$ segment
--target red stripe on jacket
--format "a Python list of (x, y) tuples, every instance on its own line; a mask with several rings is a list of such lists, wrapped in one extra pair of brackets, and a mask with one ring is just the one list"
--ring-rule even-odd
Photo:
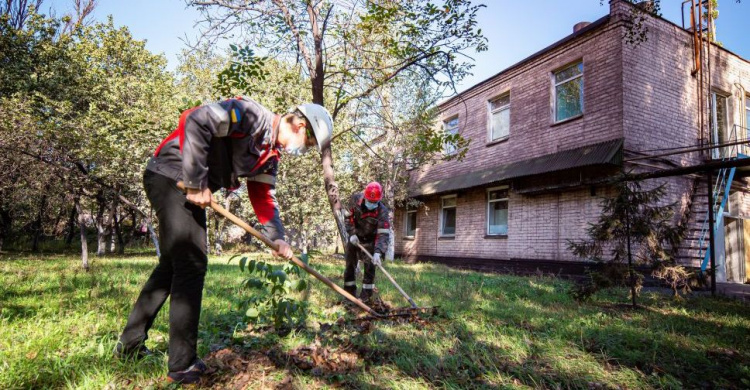
[(199, 107), (194, 107), (183, 112), (180, 117), (177, 128), (168, 136), (163, 140), (154, 152), (154, 156), (158, 157), (160, 151), (167, 143), (176, 138), (179, 138), (180, 152), (182, 154), (184, 139), (184, 128), (186, 119), (188, 115)]

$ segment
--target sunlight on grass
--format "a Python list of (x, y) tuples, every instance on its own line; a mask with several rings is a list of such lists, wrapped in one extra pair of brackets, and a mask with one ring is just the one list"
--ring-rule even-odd
[[(311, 279), (309, 326), (283, 337), (248, 329), (240, 302), (253, 292), (239, 288), (244, 276), (235, 262), (227, 265), (228, 255), (210, 259), (200, 326), (199, 354), (203, 356), (214, 350), (229, 347), (265, 352), (273, 349), (287, 353), (301, 347), (319, 345), (332, 351), (343, 349), (354, 351), (360, 359), (356, 369), (338, 374), (314, 374), (293, 366), (277, 366), (257, 379), (258, 386), (279, 383), (289, 376), (296, 387), (380, 387), (405, 389), (487, 387), (535, 388), (544, 387), (579, 387), (676, 388), (711, 386), (727, 388), (750, 387), (750, 307), (734, 301), (696, 297), (680, 301), (651, 291), (640, 298), (644, 309), (632, 310), (617, 305), (628, 300), (624, 290), (601, 292), (591, 303), (577, 304), (566, 293), (570, 283), (546, 277), (521, 277), (456, 270), (433, 264), (386, 263), (388, 270), (420, 306), (439, 306), (442, 315), (429, 324), (376, 322), (370, 331), (361, 333), (352, 326), (321, 334), (319, 324), (331, 324), (347, 312), (336, 293)], [(160, 313), (146, 343), (157, 355), (140, 362), (121, 362), (110, 354), (139, 290), (157, 261), (151, 256), (94, 258), (91, 273), (81, 271), (76, 258), (67, 256), (0, 258), (0, 389), (43, 388), (92, 388), (163, 387), (168, 333), (168, 303)], [(311, 265), (341, 285), (343, 259), (315, 258)], [(380, 275), (376, 281), (381, 297), (395, 307), (407, 307), (407, 301)]]

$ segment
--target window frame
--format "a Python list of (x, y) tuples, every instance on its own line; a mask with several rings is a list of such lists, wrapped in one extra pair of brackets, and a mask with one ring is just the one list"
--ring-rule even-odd
[[(415, 238), (416, 234), (417, 224), (417, 209), (408, 209), (408, 207), (405, 211), (404, 230), (404, 238), (408, 238), (411, 239)], [(409, 235), (409, 222), (410, 214), (414, 214), (414, 227), (413, 234)]]
[[(438, 233), (439, 237), (455, 237), (455, 230), (457, 226), (454, 226), (454, 233), (450, 234), (445, 234), (443, 230), (444, 230), (444, 210), (453, 208), (456, 215), (455, 221), (455, 225), (457, 225), (457, 194), (442, 196), (440, 199), (441, 204), (439, 218)], [(455, 199), (456, 203), (452, 206), (448, 206), (446, 207), (444, 203), (446, 199)]]
[[(584, 76), (585, 72), (584, 60), (581, 58), (556, 69), (552, 71), (550, 75), (551, 83), (551, 92), (552, 108), (551, 112), (553, 125), (566, 122), (583, 116), (585, 112), (585, 98), (584, 94), (585, 84)], [(557, 101), (557, 87), (564, 84), (579, 78), (581, 79), (580, 106), (580, 113), (560, 120), (557, 119), (557, 110), (558, 106)], [(559, 82), (555, 79), (557, 74), (572, 67), (576, 67), (579, 63), (581, 66), (581, 73)]]
[[(510, 135), (511, 127), (510, 116), (511, 104), (512, 104), (510, 91), (507, 91), (487, 100), (487, 143), (493, 143), (502, 141), (508, 139)], [(493, 138), (493, 115), (505, 110), (508, 110), (508, 133), (505, 135), (497, 138)], [(493, 102), (503, 99), (503, 98), (508, 97), (508, 102), (506, 105), (493, 109), (492, 106)]]
[[(460, 125), (460, 120), (458, 115), (454, 115), (449, 117), (442, 122), (443, 128), (443, 133), (457, 134), (459, 133)], [(450, 156), (454, 155), (458, 153), (458, 148), (451, 144), (452, 150), (448, 151), (446, 147), (450, 144), (444, 143), (442, 152), (444, 156)], [(449, 129), (448, 123), (453, 121), (454, 119), (456, 122), (455, 126)]]
[(508, 219), (506, 222), (507, 229), (505, 234), (497, 233), (490, 233), (490, 209), (491, 203), (501, 202), (504, 201), (508, 203), (508, 211), (509, 209), (509, 192), (507, 197), (493, 200), (490, 199), (490, 193), (494, 191), (503, 190), (509, 190), (509, 185), (502, 185), (504, 186), (499, 186), (488, 188), (487, 187), (486, 194), (486, 236), (497, 237), (507, 237), (508, 235), (510, 216), (508, 212)]

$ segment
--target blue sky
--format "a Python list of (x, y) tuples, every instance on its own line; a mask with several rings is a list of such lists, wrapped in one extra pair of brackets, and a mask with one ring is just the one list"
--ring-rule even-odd
[[(479, 13), (479, 26), (488, 39), (489, 51), (481, 53), (467, 53), (475, 59), (474, 75), (463, 80), (459, 86), (459, 90), (465, 89), (489, 77), (571, 33), (574, 24), (581, 21), (593, 21), (608, 13), (609, 8), (607, 0), (601, 6), (599, 0), (493, 0), (480, 2), (488, 6)], [(186, 9), (184, 0), (99, 0), (99, 5), (95, 12), (96, 20), (106, 20), (107, 15), (113, 15), (115, 25), (127, 25), (136, 39), (146, 40), (149, 50), (167, 55), (172, 70), (177, 66), (177, 55), (185, 46), (181, 38), (187, 37), (193, 39), (198, 35), (195, 24), (200, 15), (193, 9)], [(732, 0), (720, 0), (720, 15), (717, 21), (717, 36), (726, 48), (746, 59), (750, 59), (750, 30), (747, 26), (750, 19), (750, 0), (746, 0), (739, 4)], [(680, 0), (661, 0), (661, 12), (663, 17), (681, 25)], [(42, 7), (45, 12), (51, 7), (59, 14), (66, 12), (73, 0), (47, 0)]]

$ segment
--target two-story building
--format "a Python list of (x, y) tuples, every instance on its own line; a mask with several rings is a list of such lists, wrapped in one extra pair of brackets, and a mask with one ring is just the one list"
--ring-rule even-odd
[[(624, 171), (644, 172), (696, 165), (727, 156), (745, 147), (696, 150), (703, 146), (747, 139), (750, 119), (750, 62), (715, 44), (704, 45), (700, 72), (696, 67), (695, 36), (690, 30), (654, 15), (641, 13), (648, 39), (638, 45), (626, 42), (625, 37), (637, 6), (622, 0), (610, 0), (610, 13), (592, 23), (577, 23), (572, 34), (440, 104), (444, 129), (470, 139), (466, 157), (460, 161), (445, 161), (411, 171), (409, 195), (424, 203), (417, 209), (396, 209), (394, 224), (396, 253), (408, 261), (423, 260), (478, 267), (511, 268), (524, 264), (552, 271), (581, 264), (568, 249), (568, 240), (584, 239), (588, 225), (600, 217), (601, 197), (614, 194), (610, 178)], [(724, 246), (732, 247), (723, 258), (724, 279), (744, 283), (750, 276), (750, 261), (746, 260), (744, 246), (750, 247), (750, 234), (745, 234), (743, 219), (750, 216), (750, 190), (741, 170), (736, 171), (722, 224), (736, 224), (718, 233), (716, 249), (724, 256)], [(682, 262), (699, 267), (703, 258), (701, 226), (707, 218), (707, 183), (703, 173), (654, 179), (652, 184), (667, 183), (667, 202), (679, 202), (675, 224), (687, 215), (693, 231), (686, 241)]]

